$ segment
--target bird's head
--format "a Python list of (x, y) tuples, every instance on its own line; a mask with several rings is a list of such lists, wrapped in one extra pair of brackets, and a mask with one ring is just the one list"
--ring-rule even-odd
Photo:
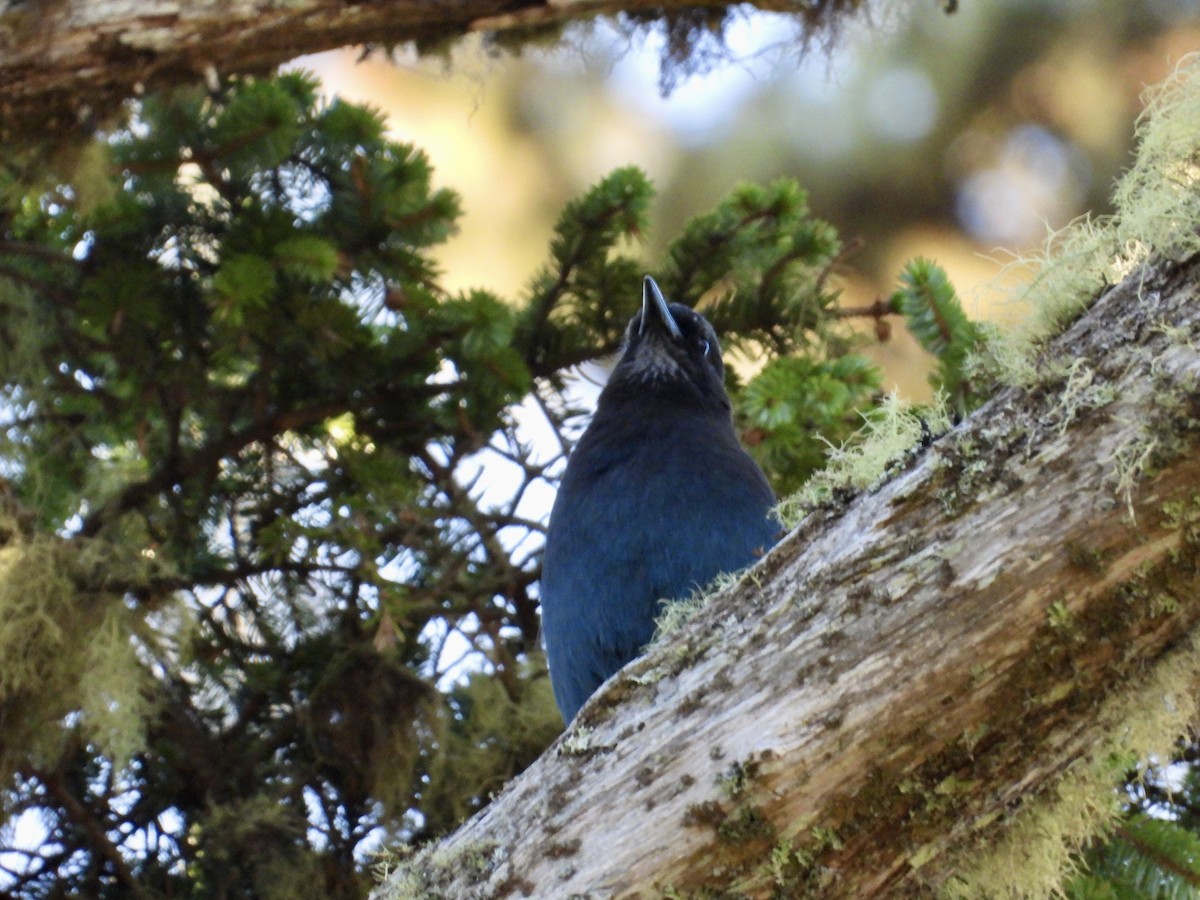
[(699, 399), (728, 407), (728, 399), (724, 389), (724, 370), (719, 342), (711, 325), (701, 314), (681, 304), (667, 302), (653, 278), (644, 277), (642, 310), (630, 321), (626, 331), (622, 355), (609, 380), (609, 386), (618, 390), (626, 387), (640, 392), (654, 384), (671, 391), (693, 394)]

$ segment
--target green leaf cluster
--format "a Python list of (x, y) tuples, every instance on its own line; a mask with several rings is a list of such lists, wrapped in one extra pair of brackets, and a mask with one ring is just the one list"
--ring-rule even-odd
[(780, 355), (824, 341), (836, 341), (828, 314), (838, 295), (826, 286), (826, 277), (840, 246), (833, 226), (811, 216), (805, 192), (792, 180), (780, 180), (768, 186), (743, 184), (710, 213), (694, 218), (668, 249), (668, 265), (660, 280), (666, 295), (679, 302), (701, 307), (720, 335), (726, 336), (726, 347), (739, 348), (752, 341)]
[(1143, 813), (1132, 816), (1122, 823), (1108, 842), (1092, 850), (1087, 857), (1087, 867), (1067, 884), (1065, 894), (1071, 900), (1185, 900), (1195, 897), (1200, 887), (1200, 835), (1176, 821)]
[(859, 412), (873, 406), (881, 386), (880, 371), (862, 355), (847, 353), (830, 360), (818, 361), (804, 354), (775, 358), (738, 393), (739, 420), (744, 441), (764, 469), (772, 472), (780, 493), (786, 495), (798, 489), (812, 473), (824, 465), (831, 443), (843, 443), (863, 424)]
[(653, 189), (645, 175), (633, 166), (614, 171), (584, 195), (568, 204), (559, 217), (550, 244), (550, 261), (530, 280), (516, 334), (537, 376), (553, 376), (565, 365), (576, 364), (617, 349), (627, 323), (638, 307), (643, 267), (631, 254), (619, 252), (622, 245), (643, 234)]
[(890, 308), (902, 315), (908, 328), (924, 349), (935, 357), (938, 365), (930, 377), (931, 384), (947, 398), (949, 406), (960, 414), (974, 410), (986, 397), (985, 391), (972, 382), (968, 365), (969, 356), (979, 349), (984, 340), (984, 331), (966, 316), (955, 290), (943, 269), (931, 261), (919, 258), (910, 262), (901, 273), (899, 286), (889, 299)]

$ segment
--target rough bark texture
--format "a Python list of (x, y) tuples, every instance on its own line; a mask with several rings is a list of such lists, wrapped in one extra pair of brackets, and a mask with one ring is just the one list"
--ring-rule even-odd
[[(393, 0), (186, 0), (0, 0), (0, 141), (28, 132), (43, 133), (89, 125), (119, 102), (143, 89), (197, 78), (210, 69), (219, 73), (265, 71), (299, 55), (355, 44), (391, 47), (414, 41), (426, 48), (471, 32), (521, 35), (573, 20), (624, 11), (654, 19), (692, 9), (687, 28), (703, 27), (707, 17), (720, 22), (729, 4), (723, 0)], [(798, 20), (814, 26), (828, 21), (845, 9), (855, 9), (863, 0), (754, 0), (753, 6), (793, 13)]]
[(1029, 390), (1006, 389), (961, 425), (914, 454), (904, 471), (840, 508), (814, 513), (738, 585), (717, 597), (694, 621), (613, 678), (554, 747), (459, 831), (394, 875), (377, 896), (589, 898), (683, 896), (906, 896), (936, 891), (1012, 817), (1115, 730), (1112, 698), (1137, 691), (1160, 661), (1189, 642), (1200, 621), (1200, 262), (1141, 270), (1105, 294), (1043, 353), (1044, 383)]

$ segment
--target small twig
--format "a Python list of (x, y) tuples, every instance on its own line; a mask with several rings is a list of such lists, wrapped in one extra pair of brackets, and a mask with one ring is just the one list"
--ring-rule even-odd
[(831, 316), (842, 319), (858, 317), (868, 317), (881, 320), (885, 316), (898, 314), (887, 301), (880, 299), (873, 303), (865, 306), (847, 307), (837, 308), (829, 311)]
[(823, 290), (826, 282), (833, 271), (847, 259), (861, 250), (864, 245), (864, 241), (861, 237), (857, 236), (845, 242), (822, 269), (814, 285), (814, 292), (820, 294)]

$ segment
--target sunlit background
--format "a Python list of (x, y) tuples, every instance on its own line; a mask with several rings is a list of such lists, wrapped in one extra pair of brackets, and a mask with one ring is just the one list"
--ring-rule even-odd
[[(1019, 313), (1004, 303), (1004, 289), (1028, 276), (1018, 260), (1040, 250), (1048, 233), (1081, 215), (1105, 213), (1112, 182), (1127, 163), (1142, 90), (1163, 78), (1183, 55), (1200, 47), (1200, 0), (964, 0), (952, 14), (936, 0), (913, 0), (846, 32), (830, 52), (798, 47), (789, 23), (773, 15), (746, 13), (726, 35), (732, 61), (685, 81), (664, 98), (659, 89), (659, 41), (604, 24), (579, 28), (554, 50), (526, 50), (519, 59), (476, 40), (457, 47), (447, 59), (422, 60), (400, 51), (391, 62), (348, 50), (304, 58), (295, 64), (319, 73), (329, 93), (371, 103), (387, 112), (394, 134), (427, 150), (438, 167), (437, 180), (463, 195), (462, 231), (440, 254), (447, 288), (483, 285), (515, 295), (545, 257), (550, 227), (563, 204), (615, 167), (634, 163), (649, 173), (659, 192), (642, 249), (650, 265), (689, 217), (707, 210), (738, 181), (794, 177), (809, 191), (811, 207), (856, 245), (839, 270), (845, 304), (865, 304), (888, 294), (903, 263), (914, 256), (933, 257), (949, 271), (970, 313), (999, 321)], [(926, 359), (900, 331), (871, 351), (905, 395), (924, 396)]]

